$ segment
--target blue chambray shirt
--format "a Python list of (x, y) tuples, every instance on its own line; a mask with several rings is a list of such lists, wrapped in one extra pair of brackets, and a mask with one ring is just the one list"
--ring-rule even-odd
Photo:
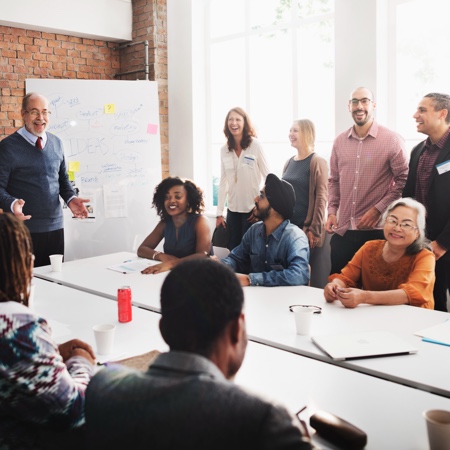
[(271, 235), (266, 236), (264, 222), (258, 222), (253, 224), (243, 237), (240, 245), (232, 250), (228, 256), (220, 261), (232, 267), (235, 272), (249, 274), (251, 285), (256, 286), (274, 286), (307, 285), (309, 280), (309, 258), (310, 252), (307, 237), (301, 229), (285, 219)]

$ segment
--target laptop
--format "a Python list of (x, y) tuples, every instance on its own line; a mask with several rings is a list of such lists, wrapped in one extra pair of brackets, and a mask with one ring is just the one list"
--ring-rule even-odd
[(391, 356), (417, 353), (418, 349), (413, 346), (409, 342), (393, 333), (385, 331), (369, 331), (367, 332), (356, 332), (332, 334), (316, 336), (312, 336), (311, 338), (315, 345), (335, 360), (347, 360), (387, 356)]

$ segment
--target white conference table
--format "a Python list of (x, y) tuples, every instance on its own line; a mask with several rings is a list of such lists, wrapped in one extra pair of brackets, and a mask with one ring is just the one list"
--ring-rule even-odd
[[(72, 261), (63, 263), (63, 270), (59, 272), (52, 272), (51, 266), (36, 267), (33, 272), (36, 277), (59, 283), (63, 285), (115, 300), (117, 299), (117, 289), (122, 286), (130, 286), (132, 290), (132, 300), (133, 304), (153, 311), (160, 312), (160, 304), (159, 300), (160, 290), (167, 273), (144, 275), (140, 273), (122, 273), (108, 269), (108, 267), (117, 265), (130, 260), (138, 259), (135, 253), (127, 252), (116, 253)], [(155, 262), (149, 261), (149, 266)]]
[[(293, 413), (307, 404), (307, 410), (302, 413), (302, 418), (308, 422), (309, 416), (319, 409), (331, 412), (349, 421), (365, 431), (368, 436), (367, 449), (419, 450), (428, 448), (426, 428), (422, 414), (424, 410), (433, 408), (450, 410), (450, 399), (345, 369), (254, 342), (249, 342), (244, 362), (235, 379), (237, 384), (259, 395), (283, 404)], [(35, 278), (35, 297), (32, 309), (47, 319), (52, 327), (55, 339), (60, 343), (73, 338), (80, 338), (95, 346), (92, 328), (94, 324), (111, 322), (117, 324), (115, 349), (108, 359), (120, 359), (153, 350), (166, 351), (167, 347), (160, 335), (158, 325), (160, 315), (143, 309), (133, 308), (133, 321), (127, 324), (118, 324), (116, 304), (107, 299)], [(324, 449), (333, 449), (331, 445), (314, 435), (314, 443)]]
[[(326, 303), (321, 289), (304, 286), (267, 288), (253, 287), (244, 288), (245, 296), (245, 310), (249, 335), (255, 341), (347, 368), (448, 397), (450, 397), (450, 347), (425, 342), (413, 333), (425, 328), (442, 323), (450, 318), (449, 314), (441, 312), (403, 305), (399, 306), (383, 306), (361, 305), (353, 309), (346, 309), (340, 302)], [(418, 350), (417, 354), (360, 359), (347, 361), (334, 361), (318, 348), (311, 340), (310, 336), (297, 336), (294, 318), (288, 307), (294, 304), (310, 304), (322, 307), (322, 314), (314, 314), (311, 334), (316, 335), (360, 331), (390, 331), (411, 342)]]
[[(450, 317), (447, 313), (406, 306), (381, 306), (361, 305), (354, 309), (345, 309), (339, 301), (329, 304), (323, 299), (323, 290), (305, 286), (294, 287), (244, 287), (248, 336), (251, 340), (319, 360), (448, 397), (450, 397), (450, 347), (422, 342), (414, 333), (420, 330), (443, 322)], [(131, 259), (136, 259), (136, 255), (128, 251), (64, 263), (62, 272), (54, 273), (49, 266), (34, 269), (35, 276), (116, 300), (117, 287), (125, 284), (132, 286), (133, 304), (156, 312), (160, 311), (159, 295), (161, 286), (167, 273), (154, 275), (124, 274), (108, 270), (107, 267)], [(350, 361), (334, 361), (314, 345), (309, 336), (296, 335), (294, 319), (287, 307), (293, 304), (312, 304), (322, 307), (322, 314), (313, 316), (312, 335), (340, 332), (380, 330), (393, 332), (412, 342), (418, 349), (418, 354), (362, 359)]]
[(160, 334), (158, 326), (160, 315), (137, 307), (132, 307), (132, 321), (128, 323), (118, 323), (118, 317), (117, 304), (108, 299), (57, 284), (34, 278), (35, 289), (34, 300), (30, 309), (47, 320), (52, 330), (52, 335), (58, 344), (62, 343), (74, 338), (80, 339), (88, 343), (96, 350), (94, 334), (92, 330), (93, 325), (111, 323), (116, 325), (113, 353), (109, 355), (97, 355), (97, 361), (102, 362), (122, 359), (146, 353), (155, 349), (166, 352), (167, 347)]

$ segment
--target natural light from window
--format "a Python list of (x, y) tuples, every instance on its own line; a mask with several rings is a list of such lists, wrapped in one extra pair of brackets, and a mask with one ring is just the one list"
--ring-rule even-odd
[(308, 118), (316, 124), (316, 151), (328, 159), (331, 149), (331, 145), (335, 135), (334, 124), (334, 105), (331, 100), (324, 105), (322, 99), (334, 99), (334, 0), (311, 0), (299, 2), (287, 0), (210, 0), (209, 13), (205, 19), (209, 21), (210, 39), (206, 46), (209, 53), (208, 94), (209, 124), (212, 152), (211, 169), (214, 185), (218, 184), (220, 176), (220, 148), (225, 142), (223, 130), (225, 116), (232, 107), (241, 106), (248, 112), (257, 130), (258, 138), (262, 143), (272, 172), (280, 175), (285, 162), (294, 153), (288, 141), (288, 133), (293, 119)]

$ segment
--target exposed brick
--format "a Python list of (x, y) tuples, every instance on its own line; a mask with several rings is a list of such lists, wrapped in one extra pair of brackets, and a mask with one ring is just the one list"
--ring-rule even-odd
[[(118, 50), (118, 42), (109, 42), (51, 33), (0, 26), (0, 87), (2, 95), (1, 102), (0, 121), (7, 121), (8, 125), (0, 125), (0, 138), (10, 134), (22, 125), (20, 113), (20, 104), (23, 97), (26, 78), (108, 79), (116, 79), (115, 74), (129, 70), (144, 69), (144, 44)], [(167, 59), (166, 0), (132, 0), (133, 14), (133, 40), (141, 41), (145, 39), (149, 41), (149, 65), (150, 79), (156, 79), (159, 83), (159, 99), (162, 177), (169, 176), (168, 108)], [(146, 73), (142, 72), (118, 78), (122, 79), (144, 79)]]
[(42, 32), (42, 38), (45, 39), (51, 40), (55, 40), (55, 34), (51, 33), (48, 33)]

